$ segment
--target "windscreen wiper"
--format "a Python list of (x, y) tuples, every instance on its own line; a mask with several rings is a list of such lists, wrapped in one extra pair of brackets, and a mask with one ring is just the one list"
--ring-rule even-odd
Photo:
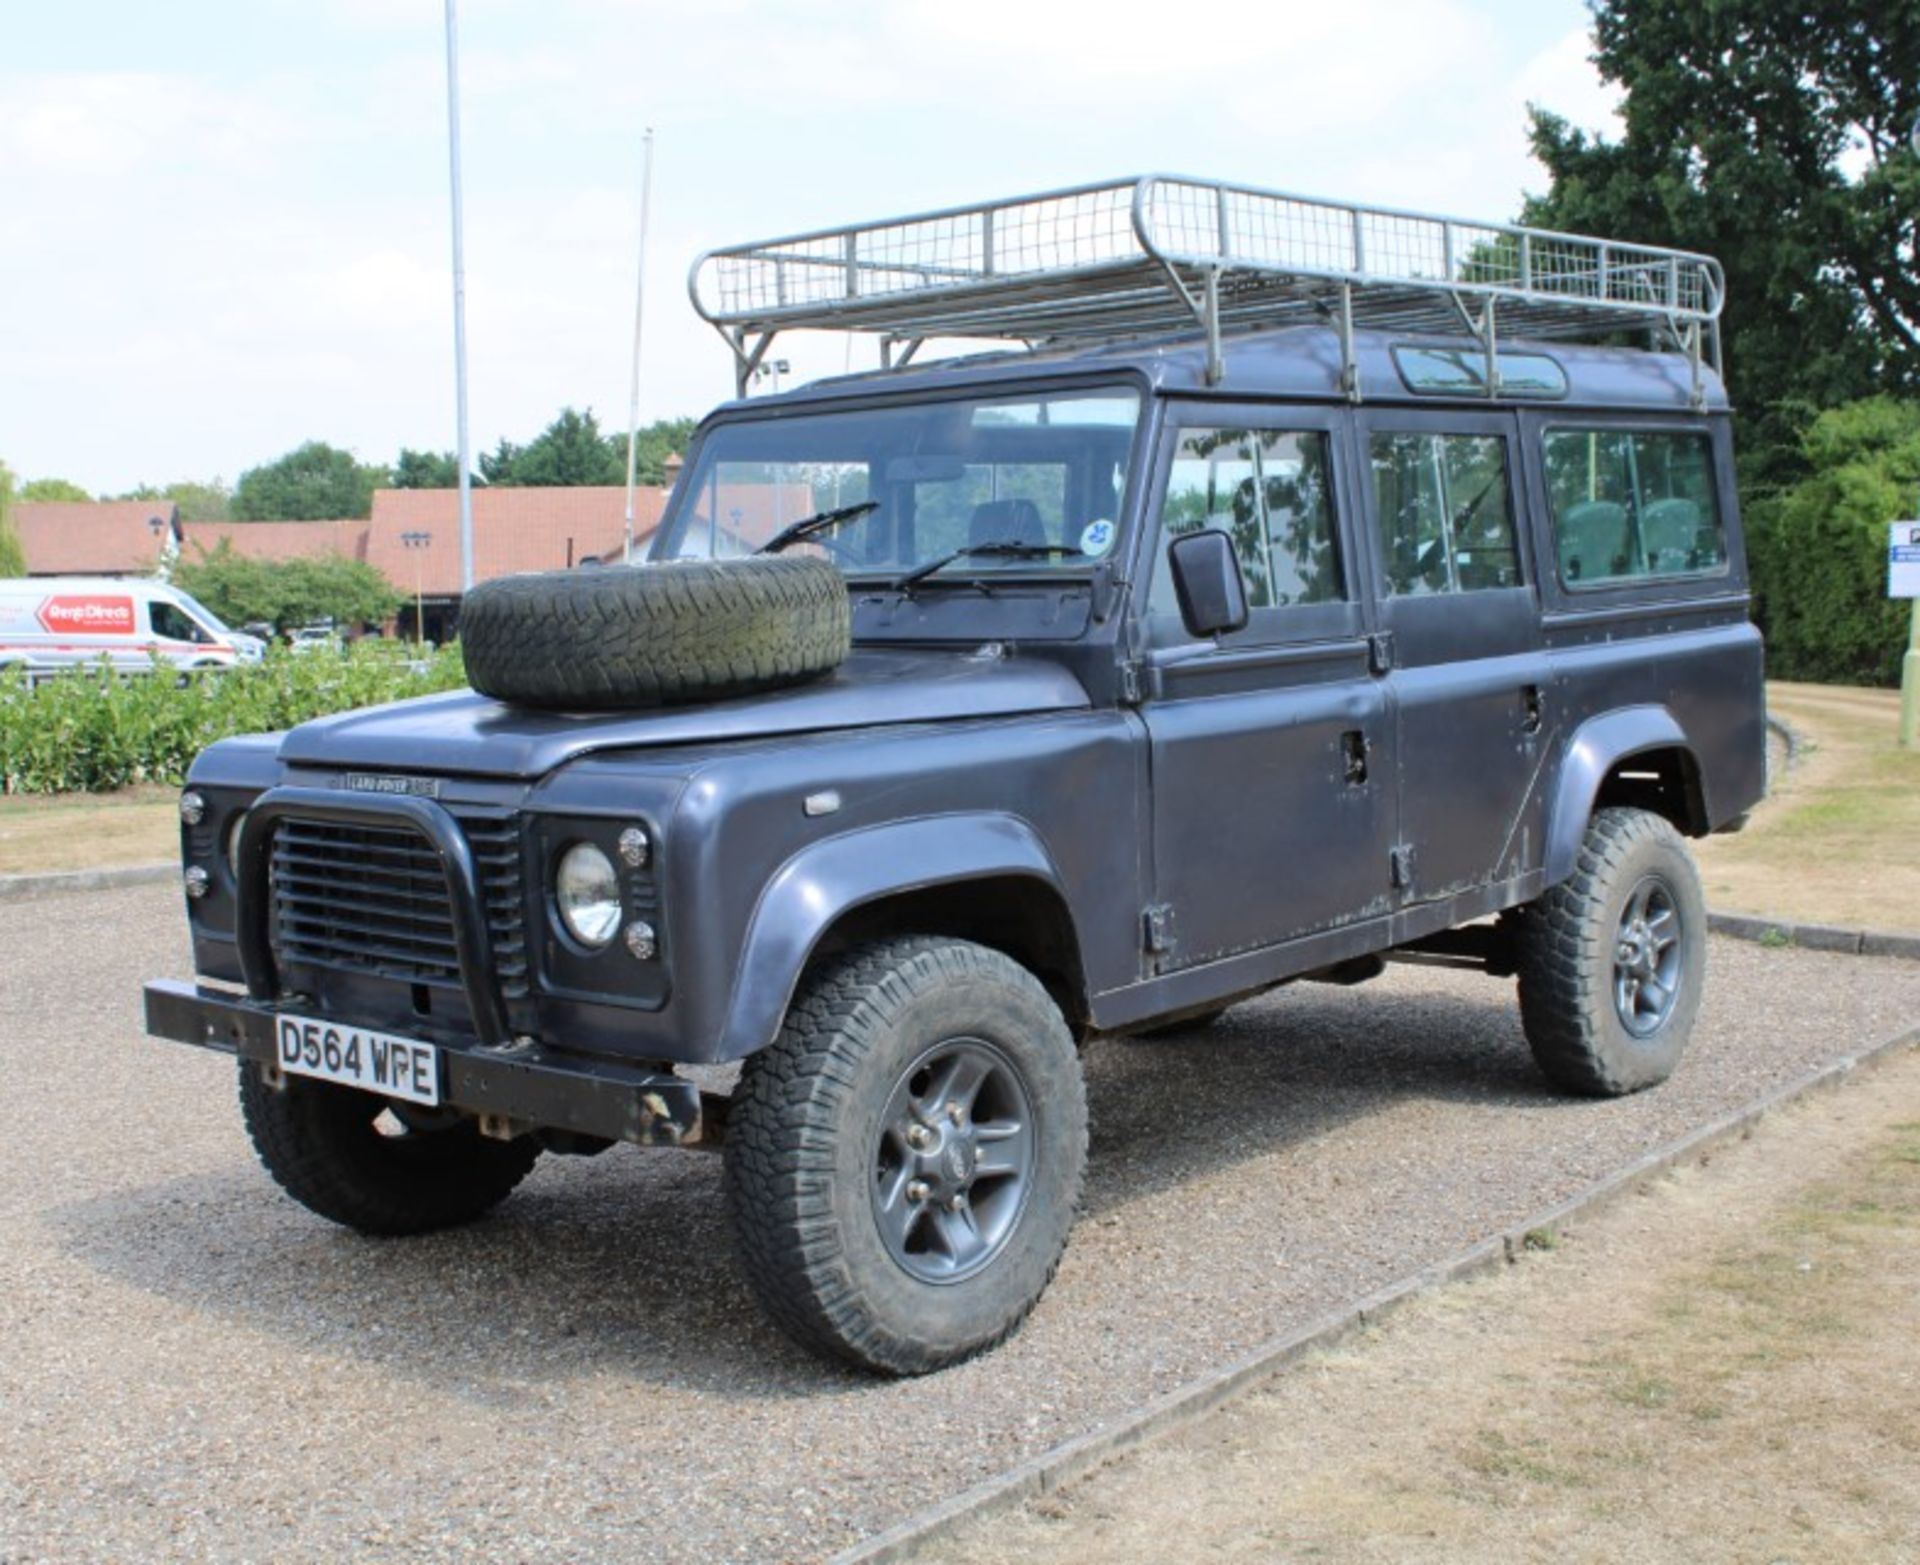
[(889, 583), (893, 590), (910, 593), (914, 586), (961, 559), (983, 557), (1019, 558), (1074, 557), (1083, 555), (1084, 551), (1077, 547), (1060, 544), (1044, 544), (1013, 540), (983, 542), (960, 547), (914, 568)]
[(877, 500), (865, 500), (822, 511), (796, 521), (780, 529), (755, 552), (764, 554), (777, 553), (789, 545), (823, 531), (856, 519), (878, 509), (881, 503)]

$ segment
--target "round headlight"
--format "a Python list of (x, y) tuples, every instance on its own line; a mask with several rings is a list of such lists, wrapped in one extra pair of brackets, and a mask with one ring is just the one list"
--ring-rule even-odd
[(192, 789), (181, 794), (179, 801), (179, 811), (182, 821), (189, 826), (197, 826), (204, 820), (207, 810), (207, 804), (203, 795)]
[(566, 851), (560, 859), (555, 878), (555, 903), (566, 930), (579, 942), (594, 949), (607, 945), (618, 932), (622, 914), (620, 887), (613, 863), (599, 847), (589, 843), (577, 843)]

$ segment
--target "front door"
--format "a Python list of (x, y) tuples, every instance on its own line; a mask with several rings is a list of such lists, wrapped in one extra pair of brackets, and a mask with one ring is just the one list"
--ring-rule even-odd
[[(1388, 911), (1394, 815), (1392, 737), (1383, 682), (1369, 670), (1351, 466), (1345, 455), (1344, 409), (1176, 405), (1169, 415), (1159, 456), (1160, 525), (1154, 537), (1145, 621), (1149, 694), (1142, 711), (1150, 735), (1155, 913), (1162, 921), (1155, 964), (1163, 971), (1219, 960)], [(1251, 614), (1245, 630), (1203, 642), (1190, 637), (1179, 616), (1165, 553), (1170, 538), (1206, 526), (1229, 533), (1246, 582)]]
[(1434, 411), (1373, 411), (1360, 420), (1381, 626), (1390, 638), (1390, 691), (1395, 708), (1399, 785), (1398, 900), (1403, 904), (1426, 902), (1517, 878), (1543, 863), (1541, 775), (1555, 723), (1524, 529), (1516, 528), (1515, 426), (1512, 416)]

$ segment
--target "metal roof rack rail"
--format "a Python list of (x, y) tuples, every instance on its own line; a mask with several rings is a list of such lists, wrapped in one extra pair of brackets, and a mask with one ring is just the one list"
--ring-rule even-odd
[(1575, 341), (1644, 330), (1689, 355), (1696, 404), (1703, 401), (1702, 358), (1719, 368), (1723, 273), (1713, 258), (1673, 249), (1339, 202), (1179, 176), (1152, 174), (733, 246), (703, 253), (690, 270), (689, 285), (696, 311), (719, 330), (733, 352), (740, 396), (780, 331), (798, 328), (880, 333), (883, 366), (902, 367), (929, 337), (1011, 339), (1031, 346), (1092, 344), (1199, 327), (1206, 337), (1208, 382), (1222, 376), (1222, 337), (1228, 330), (1311, 322), (1334, 323), (1344, 348), (1343, 389), (1356, 402), (1361, 394), (1352, 334), (1356, 327), (1471, 337), (1486, 352), (1488, 395), (1497, 395), (1499, 335)]

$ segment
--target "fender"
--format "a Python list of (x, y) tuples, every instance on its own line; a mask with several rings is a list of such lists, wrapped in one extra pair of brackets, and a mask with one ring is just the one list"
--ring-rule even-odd
[(755, 908), (740, 954), (717, 1059), (736, 1059), (755, 1052), (774, 1041), (801, 973), (820, 939), (838, 918), (853, 908), (891, 894), (1010, 874), (1044, 882), (1070, 906), (1050, 857), (1031, 825), (1008, 813), (984, 812), (930, 817), (857, 830), (810, 845), (785, 862), (773, 876)]
[(1550, 887), (1568, 878), (1574, 870), (1580, 845), (1602, 781), (1615, 765), (1634, 754), (1664, 748), (1692, 749), (1683, 730), (1665, 706), (1644, 705), (1624, 708), (1591, 718), (1578, 728), (1564, 753), (1547, 828), (1545, 881)]

